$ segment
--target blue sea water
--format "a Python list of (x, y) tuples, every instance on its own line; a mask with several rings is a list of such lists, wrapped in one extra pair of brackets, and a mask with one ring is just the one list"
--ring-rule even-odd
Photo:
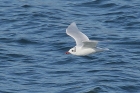
[[(0, 93), (140, 93), (140, 9), (140, 1), (138, 0), (70, 0), (68, 1), (64, 0), (0, 0)], [(90, 39), (95, 40), (103, 41), (104, 42), (99, 42), (98, 46), (108, 48), (111, 50), (105, 52), (97, 53), (87, 56), (81, 57), (70, 55), (66, 55), (65, 52), (75, 45), (75, 41), (67, 35), (65, 31), (68, 26), (71, 22), (76, 22), (79, 29), (89, 37)]]

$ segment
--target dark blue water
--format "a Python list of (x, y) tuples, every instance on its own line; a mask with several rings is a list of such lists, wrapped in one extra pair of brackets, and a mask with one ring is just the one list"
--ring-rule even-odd
[[(73, 0), (65, 1), (67, 0), (0, 0), (0, 93), (140, 93), (140, 4), (139, 0), (83, 0), (79, 1)], [(65, 33), (67, 27), (71, 22), (76, 22), (80, 30), (87, 35), (90, 39), (95, 40), (104, 41), (106, 42), (100, 42), (98, 46), (101, 47), (105, 47), (110, 49), (109, 51), (93, 54), (89, 56), (81, 57), (70, 55), (65, 55), (65, 52), (75, 45), (75, 41)]]

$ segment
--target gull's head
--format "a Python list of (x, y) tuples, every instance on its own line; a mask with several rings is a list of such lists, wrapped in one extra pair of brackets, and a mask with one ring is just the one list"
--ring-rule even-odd
[(68, 52), (65, 53), (67, 54), (71, 54), (75, 55), (76, 53), (76, 47), (71, 48)]

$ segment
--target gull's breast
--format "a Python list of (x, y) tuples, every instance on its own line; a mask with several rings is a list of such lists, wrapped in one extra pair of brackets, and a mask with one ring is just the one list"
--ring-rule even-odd
[(81, 48), (83, 49), (79, 49), (76, 54), (76, 55), (83, 56), (88, 55), (92, 53), (95, 53), (97, 51), (95, 49), (89, 48)]

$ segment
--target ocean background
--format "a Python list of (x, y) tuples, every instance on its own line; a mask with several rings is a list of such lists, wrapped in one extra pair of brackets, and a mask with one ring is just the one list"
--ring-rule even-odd
[[(0, 0), (0, 93), (140, 93), (140, 0), (73, 0)], [(76, 22), (79, 29), (84, 33), (92, 40), (100, 40), (98, 47), (105, 48), (109, 48), (110, 50), (86, 56), (81, 57), (72, 55), (67, 55), (64, 53), (71, 48), (75, 46), (75, 41), (70, 37), (66, 34), (66, 29), (72, 22)]]

